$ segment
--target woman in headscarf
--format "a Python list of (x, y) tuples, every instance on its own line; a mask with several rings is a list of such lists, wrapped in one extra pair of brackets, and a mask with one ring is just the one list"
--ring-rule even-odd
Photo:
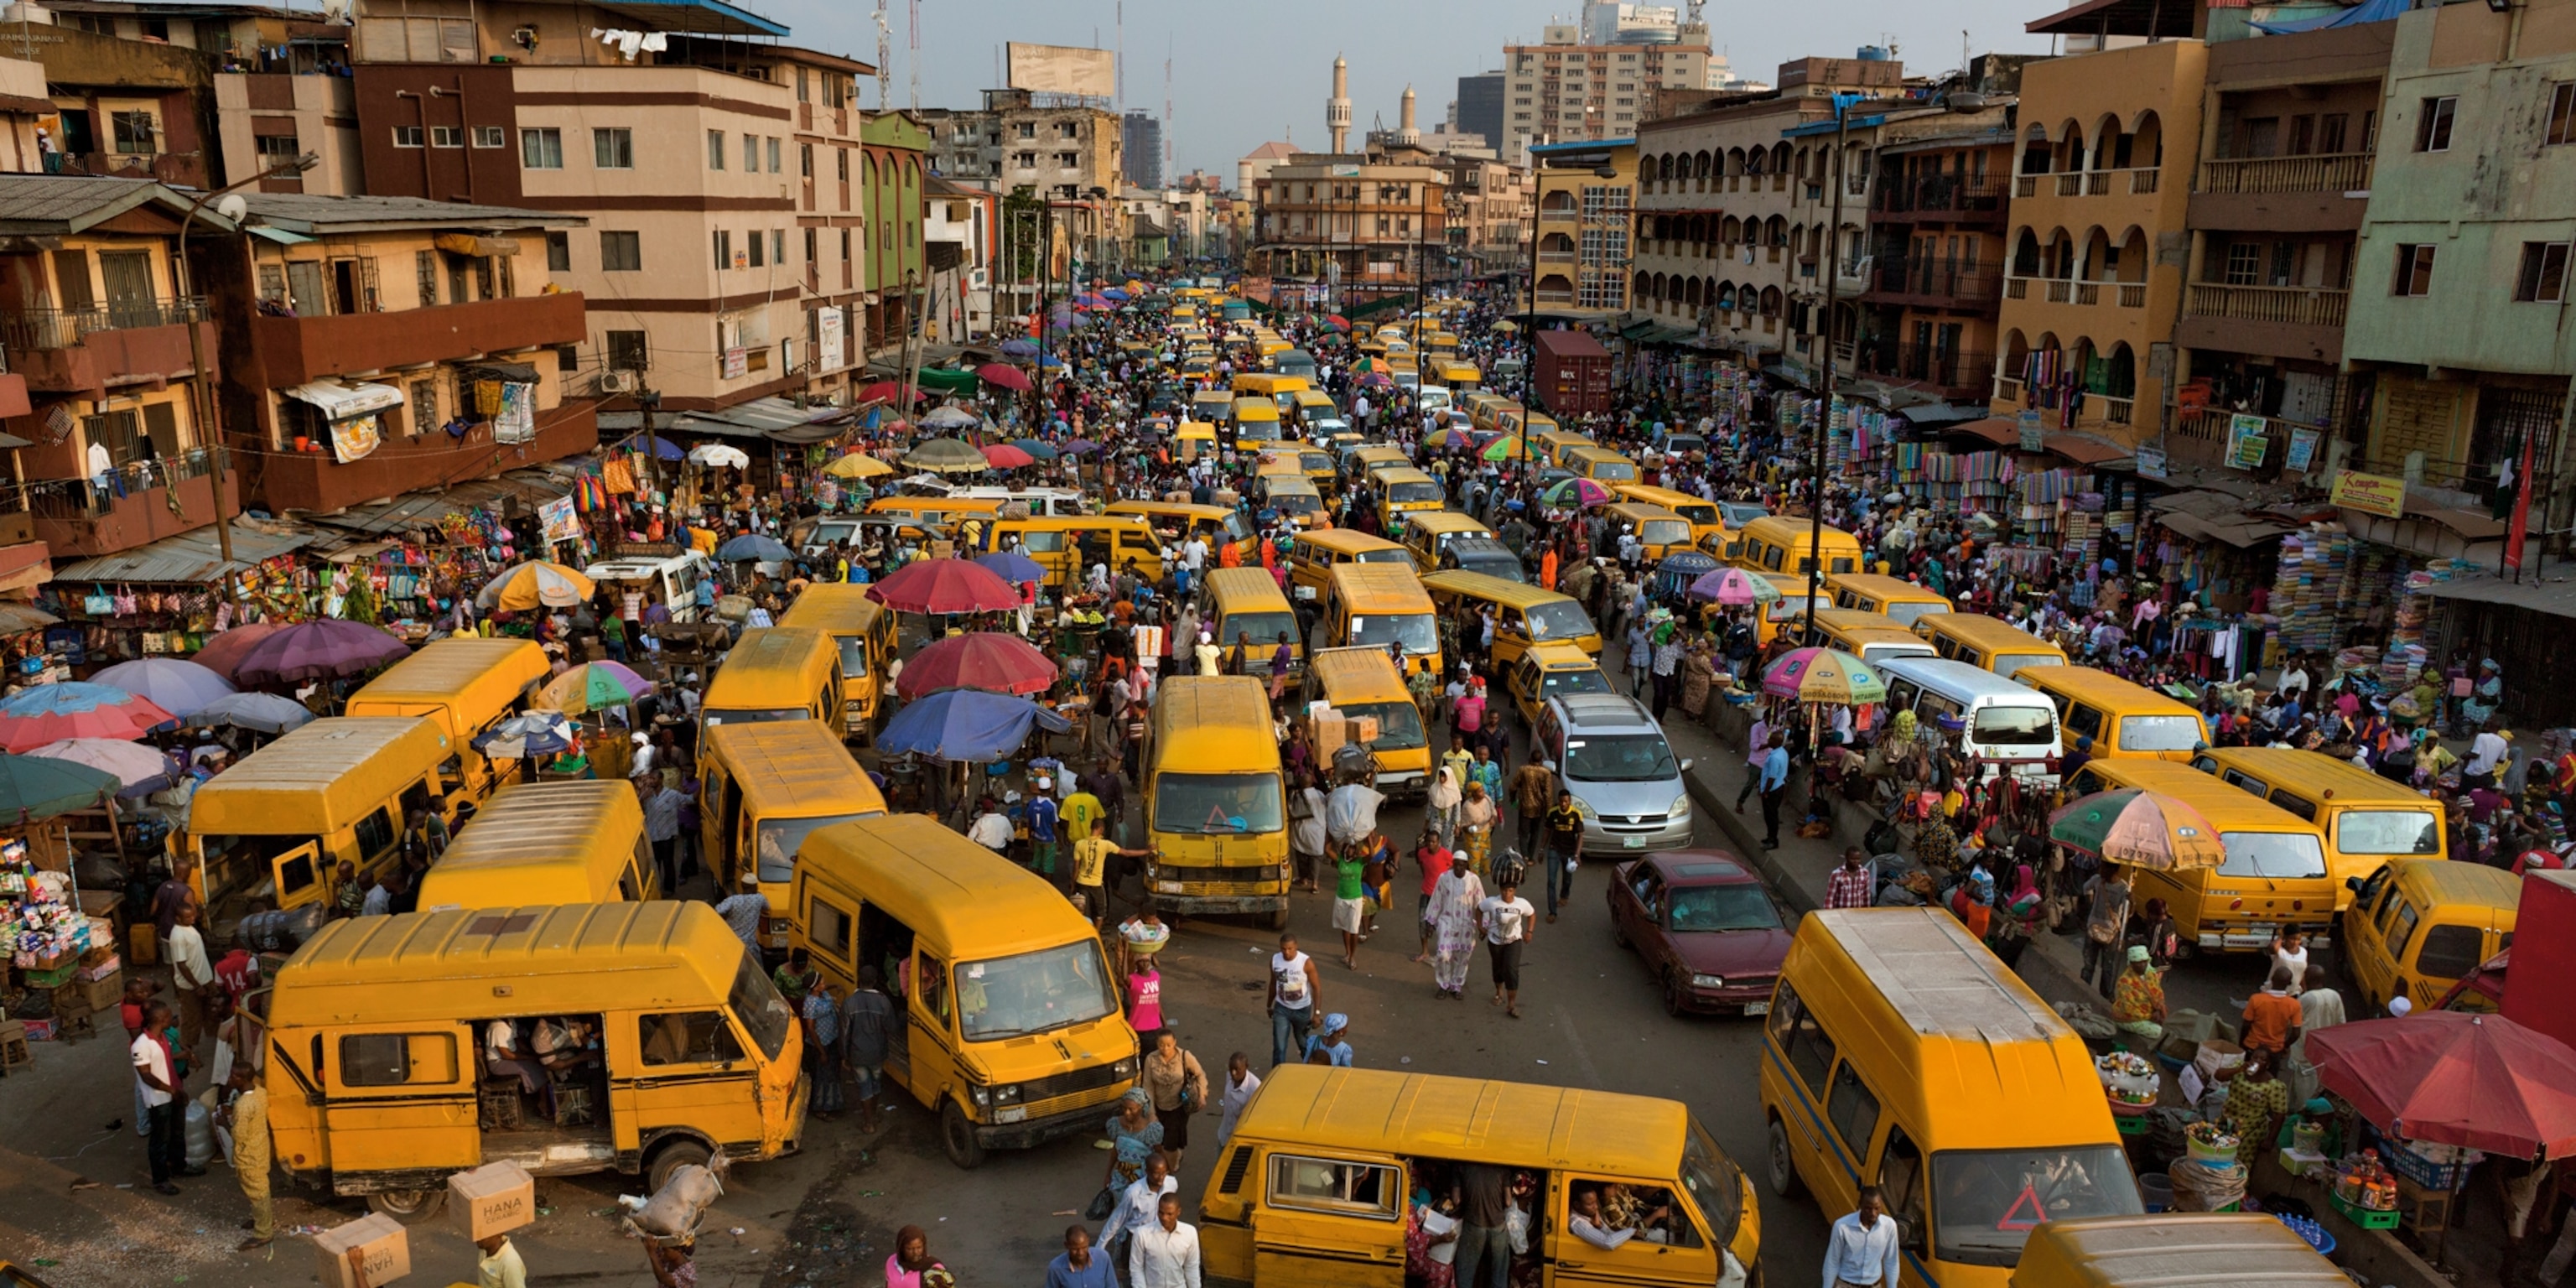
[(1485, 873), (1491, 846), (1493, 826), (1498, 816), (1496, 804), (1487, 794), (1483, 782), (1471, 782), (1466, 785), (1456, 813), (1456, 831), (1460, 844), (1452, 847), (1463, 855), (1468, 866), (1481, 875)]
[(1685, 714), (1696, 720), (1704, 715), (1716, 674), (1708, 646), (1704, 640), (1695, 639), (1688, 647), (1682, 662), (1682, 704)]
[(927, 1272), (946, 1269), (927, 1252), (926, 1232), (918, 1226), (906, 1225), (899, 1230), (895, 1240), (895, 1252), (887, 1259), (885, 1275), (887, 1288), (924, 1288), (924, 1276)]
[(1426, 792), (1425, 826), (1444, 849), (1455, 849), (1457, 844), (1456, 832), (1463, 795), (1454, 770), (1445, 764), (1438, 769), (1435, 782)]
[(1454, 862), (1435, 883), (1426, 916), (1431, 925), (1435, 984), (1438, 996), (1459, 1000), (1479, 935), (1477, 911), (1485, 897), (1485, 889), (1477, 871), (1464, 862)]
[(1163, 1142), (1164, 1126), (1153, 1113), (1150, 1094), (1142, 1085), (1130, 1089), (1120, 1101), (1117, 1114), (1109, 1120), (1107, 1129), (1112, 1145), (1112, 1156), (1104, 1185), (1115, 1194), (1123, 1194), (1129, 1184), (1142, 1176), (1146, 1160)]

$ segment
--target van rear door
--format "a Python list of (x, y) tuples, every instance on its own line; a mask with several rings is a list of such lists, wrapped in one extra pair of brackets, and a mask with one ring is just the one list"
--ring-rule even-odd
[(319, 1076), (332, 1171), (338, 1173), (453, 1171), (478, 1166), (481, 1160), (475, 1076), (480, 1067), (473, 1030), (461, 1022), (419, 1021), (338, 1027), (316, 1035), (305, 1050), (281, 1053), (319, 1066), (306, 1074)]

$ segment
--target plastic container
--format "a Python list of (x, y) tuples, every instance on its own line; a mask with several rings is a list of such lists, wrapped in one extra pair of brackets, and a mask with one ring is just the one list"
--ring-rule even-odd
[(2149, 1213), (2163, 1213), (2171, 1210), (2173, 1189), (2169, 1178), (2161, 1174), (2148, 1173), (2137, 1178), (2145, 1211)]

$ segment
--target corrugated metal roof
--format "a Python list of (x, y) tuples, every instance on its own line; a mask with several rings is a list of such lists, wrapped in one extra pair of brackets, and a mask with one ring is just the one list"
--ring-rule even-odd
[(500, 229), (579, 226), (588, 222), (584, 217), (531, 209), (448, 202), (397, 196), (338, 196), (302, 193), (244, 193), (250, 212), (272, 225), (303, 234), (395, 229)]
[[(225, 569), (215, 529), (211, 526), (154, 542), (124, 552), (75, 562), (55, 569), (55, 581), (175, 584), (204, 584), (217, 578)], [(319, 535), (307, 529), (274, 531), (237, 518), (232, 529), (233, 571), (247, 570), (257, 562), (309, 546)]]
[(514, 499), (532, 502), (568, 495), (569, 485), (540, 470), (520, 470), (489, 480), (470, 480), (442, 490), (408, 493), (390, 500), (349, 507), (335, 514), (306, 516), (313, 522), (337, 529), (371, 535), (433, 527), (450, 512), (491, 506), (496, 501)]
[[(685, 434), (740, 438), (768, 438), (791, 443), (814, 442), (838, 435), (837, 429), (815, 437), (814, 428), (849, 416), (849, 409), (825, 405), (801, 407), (782, 397), (765, 397), (722, 409), (656, 413), (653, 423), (657, 434)], [(598, 425), (606, 432), (627, 432), (641, 429), (641, 412), (601, 412)]]
[[(0, 175), (0, 230), (15, 232), (76, 231), (131, 208), (157, 200), (172, 207), (175, 213), (185, 213), (189, 199), (155, 181), (105, 176), (77, 176), (34, 174)], [(209, 209), (199, 217), (218, 227), (232, 227)]]

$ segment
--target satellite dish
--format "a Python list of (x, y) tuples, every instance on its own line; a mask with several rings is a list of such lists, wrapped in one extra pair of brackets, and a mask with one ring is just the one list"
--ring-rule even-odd
[(247, 201), (240, 193), (226, 194), (216, 204), (216, 212), (229, 222), (239, 223), (247, 213)]

